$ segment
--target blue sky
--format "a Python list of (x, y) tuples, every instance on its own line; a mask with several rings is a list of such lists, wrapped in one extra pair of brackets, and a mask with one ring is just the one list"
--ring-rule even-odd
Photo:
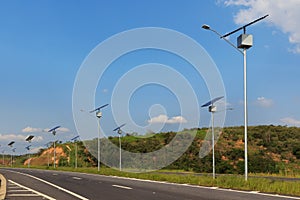
[[(300, 126), (300, 96), (299, 92), (300, 58), (300, 29), (298, 25), (300, 3), (291, 0), (285, 1), (284, 6), (280, 0), (257, 1), (253, 0), (183, 1), (170, 0), (162, 1), (113, 0), (106, 1), (0, 1), (0, 61), (1, 73), (0, 86), (2, 94), (0, 100), (0, 138), (1, 150), (12, 139), (25, 146), (24, 138), (29, 134), (36, 135), (34, 147), (39, 147), (51, 140), (52, 136), (42, 131), (57, 125), (63, 126), (57, 137), (64, 141), (77, 135), (72, 112), (72, 93), (77, 74), (84, 60), (97, 45), (114, 35), (130, 29), (146, 27), (158, 27), (171, 29), (183, 33), (203, 46), (218, 67), (226, 90), (226, 105), (233, 107), (233, 111), (227, 112), (225, 126), (243, 125), (243, 59), (239, 53), (211, 32), (201, 29), (202, 24), (208, 24), (221, 33), (226, 33), (250, 21), (266, 14), (271, 15), (265, 20), (248, 28), (246, 33), (253, 34), (254, 46), (247, 51), (248, 67), (248, 87), (249, 125), (267, 124)], [(98, 85), (95, 97), (96, 106), (111, 102), (112, 92), (118, 80), (130, 70), (139, 65), (155, 62), (164, 64), (179, 71), (192, 85), (200, 105), (210, 99), (205, 83), (201, 77), (196, 75), (188, 63), (171, 54), (161, 51), (148, 49), (143, 51), (132, 52), (119, 58), (107, 70)], [(130, 111), (132, 121), (127, 123), (123, 130), (130, 132), (136, 131), (130, 124), (134, 122), (143, 128), (152, 123), (161, 127), (159, 120), (166, 122), (161, 130), (176, 130), (182, 121), (183, 127), (191, 128), (186, 116), (181, 116), (178, 99), (169, 89), (158, 85), (147, 85), (136, 90), (131, 97), (128, 108), (124, 112)], [(111, 106), (103, 110), (102, 129), (109, 135), (113, 134), (111, 130), (120, 123), (115, 121)], [(210, 116), (206, 109), (201, 109), (200, 126), (209, 126)], [(228, 38), (235, 44), (238, 33)], [(145, 128), (145, 132), (156, 130), (154, 126)], [(16, 151), (23, 152), (22, 146)], [(93, 108), (89, 107), (83, 109), (87, 111)], [(90, 133), (92, 138), (97, 133)], [(163, 74), (157, 74), (162, 78)]]

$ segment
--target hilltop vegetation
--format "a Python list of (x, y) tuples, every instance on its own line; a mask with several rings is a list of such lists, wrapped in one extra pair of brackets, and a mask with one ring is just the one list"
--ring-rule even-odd
[[(270, 125), (268, 126), (251, 126), (248, 130), (248, 154), (249, 172), (258, 173), (279, 173), (283, 175), (289, 175), (300, 174), (300, 128), (295, 127), (277, 126)], [(196, 135), (190, 146), (181, 157), (171, 164), (164, 168), (197, 172), (211, 173), (212, 169), (212, 157), (211, 153), (200, 159), (199, 154), (200, 147), (205, 143), (204, 140), (206, 133), (210, 133), (210, 129), (206, 128), (197, 129), (185, 130), (179, 133), (172, 132), (152, 134), (142, 137), (135, 134), (127, 134), (122, 137), (122, 149), (131, 152), (138, 152), (143, 153), (152, 152), (170, 144), (170, 142), (177, 134), (181, 137), (191, 137), (190, 132), (194, 131)], [(220, 137), (215, 146), (216, 168), (216, 173), (240, 174), (244, 174), (244, 131), (243, 127), (228, 127), (223, 129), (218, 133)], [(74, 166), (75, 157), (74, 150), (75, 146), (74, 143), (66, 143), (56, 146), (62, 150), (58, 155), (59, 161), (56, 162), (60, 166)], [(82, 142), (78, 142), (78, 167), (91, 167), (96, 166), (97, 160), (85, 147)], [(53, 148), (43, 149), (30, 161), (34, 165), (47, 165), (46, 157), (50, 151), (51, 161), (53, 158), (51, 153)], [(117, 155), (114, 159), (117, 149), (107, 150), (105, 141), (101, 141), (101, 145), (103, 156), (105, 158), (105, 153), (109, 155), (111, 160), (118, 160)], [(144, 166), (156, 164), (164, 160), (143, 160)], [(97, 147), (97, 140), (84, 141), (87, 146), (93, 147)], [(118, 147), (118, 137), (109, 137), (108, 139)], [(169, 148), (175, 151), (182, 145), (179, 141), (173, 146)], [(26, 163), (27, 157), (22, 157), (22, 163)], [(93, 155), (96, 155), (94, 151)]]
[[(288, 174), (292, 175), (300, 172), (300, 128), (293, 127), (277, 126), (269, 125), (271, 126), (252, 126), (248, 128), (248, 156), (249, 172), (258, 173), (275, 173)], [(216, 173), (229, 173), (242, 174), (244, 171), (244, 127), (228, 127), (221, 130), (219, 139), (215, 146), (216, 168)], [(175, 169), (189, 171), (210, 173), (212, 170), (212, 155), (211, 153), (203, 158), (199, 159), (199, 152), (201, 145), (203, 145), (205, 134), (211, 130), (203, 127), (202, 129), (197, 129), (197, 133), (195, 138), (190, 146), (184, 154), (180, 158), (170, 165), (165, 168), (170, 169)], [(138, 138), (128, 135), (122, 138), (122, 147), (128, 151), (135, 152), (148, 152), (156, 150), (168, 144), (177, 133), (172, 132), (155, 134), (149, 138)], [(109, 138), (112, 142), (118, 145), (118, 138)]]

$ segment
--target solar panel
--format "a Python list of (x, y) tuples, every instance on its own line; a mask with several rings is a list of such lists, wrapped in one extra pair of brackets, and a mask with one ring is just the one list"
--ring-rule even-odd
[(61, 127), (62, 126), (57, 126), (53, 128), (48, 131), (49, 132), (55, 131), (57, 129)]
[(215, 98), (206, 103), (201, 106), (201, 107), (205, 107), (209, 106), (213, 104), (217, 101), (223, 98), (225, 96), (221, 96), (216, 98)]
[(7, 145), (9, 146), (11, 146), (16, 142), (12, 141)]
[(71, 139), (72, 141), (77, 139), (78, 137), (79, 139), (79, 135)]
[(127, 124), (122, 124), (122, 125), (114, 129), (113, 131), (119, 130), (124, 126)]
[(110, 104), (107, 104), (103, 105), (89, 112), (91, 113), (97, 111), (98, 111), (103, 108), (109, 105)]
[(33, 135), (29, 135), (25, 140), (30, 142), (34, 137)]

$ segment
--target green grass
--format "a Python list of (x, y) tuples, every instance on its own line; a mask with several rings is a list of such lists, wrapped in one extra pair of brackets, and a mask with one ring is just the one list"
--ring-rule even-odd
[[(60, 167), (55, 169), (61, 171), (67, 171), (98, 174), (110, 176), (116, 176), (149, 180), (161, 181), (182, 184), (198, 185), (203, 186), (216, 187), (232, 189), (251, 191), (258, 191), (268, 193), (287, 195), (300, 196), (300, 181), (289, 181), (273, 180), (265, 178), (257, 178), (249, 177), (248, 181), (245, 181), (243, 176), (235, 175), (225, 175), (219, 176), (215, 179), (208, 175), (196, 176), (191, 173), (177, 174), (164, 174), (160, 172), (179, 172), (177, 171), (173, 171), (163, 170), (158, 172), (144, 173), (133, 173), (120, 171), (106, 167), (102, 167), (99, 173), (96, 168), (79, 168), (75, 169), (70, 167)], [(33, 166), (30, 168), (45, 169), (53, 170), (52, 166), (49, 168), (47, 167)], [(24, 165), (23, 168), (27, 168)], [(265, 177), (265, 174), (261, 175)]]

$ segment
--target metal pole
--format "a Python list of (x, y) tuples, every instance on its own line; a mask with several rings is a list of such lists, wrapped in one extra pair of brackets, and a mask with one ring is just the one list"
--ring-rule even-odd
[(244, 47), (243, 51), (244, 65), (244, 133), (245, 155), (245, 179), (247, 182), (248, 178), (248, 162), (247, 139), (247, 127), (248, 121), (247, 104), (247, 73), (246, 56), (246, 50)]
[(28, 163), (28, 168), (30, 168), (30, 153), (28, 149), (28, 158), (29, 156)]
[(215, 147), (214, 143), (215, 145), (214, 138), (214, 112), (212, 112), (212, 145), (213, 159), (213, 179), (215, 179), (215, 152), (214, 145)]
[(122, 164), (121, 150), (121, 134), (119, 134), (119, 148), (120, 146), (119, 151), (119, 157), (120, 155), (119, 160), (119, 167), (120, 171), (122, 171), (121, 162)]
[(77, 168), (77, 142), (75, 142), (75, 168)]
[(55, 169), (56, 166), (56, 162), (55, 164), (56, 157), (55, 159), (56, 153), (55, 147), (56, 149), (55, 144), (55, 140), (54, 142), (54, 164), (53, 165)]
[(47, 162), (49, 168), (49, 148), (46, 150), (48, 151), (47, 154)]
[(101, 157), (100, 150), (101, 152), (101, 148), (100, 144), (101, 146), (100, 141), (100, 118), (98, 118), (98, 160), (97, 158), (98, 161), (98, 165), (97, 163), (98, 169), (98, 173), (100, 171)]
[(13, 167), (13, 154), (11, 154), (11, 167)]

